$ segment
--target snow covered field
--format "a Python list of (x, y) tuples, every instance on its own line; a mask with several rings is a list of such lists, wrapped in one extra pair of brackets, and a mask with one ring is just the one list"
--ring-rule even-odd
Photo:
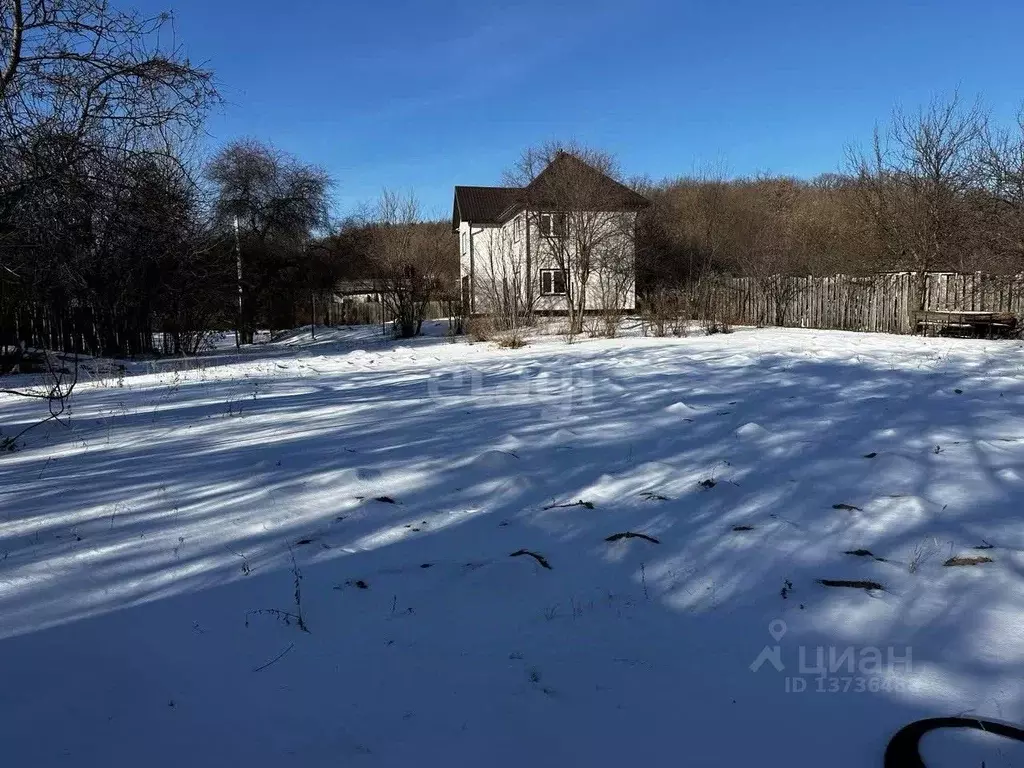
[[(75, 393), (71, 427), (32, 431), (26, 449), (0, 458), (0, 746), (4, 765), (203, 766), (550, 766), (691, 765), (880, 766), (886, 740), (905, 722), (927, 716), (966, 713), (1019, 722), (1024, 716), (1024, 353), (1021, 344), (790, 330), (741, 330), (728, 336), (565, 341), (546, 337), (519, 351), (433, 338), (390, 344), (367, 329), (271, 343), (242, 356), (218, 351), (195, 367), (85, 382)], [(929, 765), (1021, 765), (1024, 745), (983, 736), (932, 734), (924, 742)], [(0, 424), (27, 423), (38, 404), (0, 398)], [(823, 586), (821, 579), (876, 582), (877, 588)], [(944, 565), (952, 558), (991, 559), (974, 565)]]

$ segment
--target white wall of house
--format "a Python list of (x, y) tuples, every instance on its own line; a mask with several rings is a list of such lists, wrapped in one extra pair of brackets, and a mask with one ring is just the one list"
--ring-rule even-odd
[[(558, 269), (558, 260), (553, 254), (548, 240), (537, 231), (536, 216), (530, 216), (530, 275), (526, 271), (526, 213), (521, 213), (502, 226), (476, 225), (462, 221), (459, 230), (461, 276), (471, 276), (474, 296), (474, 313), (488, 314), (496, 312), (495, 299), (517, 292), (521, 302), (526, 302), (528, 280), (536, 311), (566, 311), (566, 295), (545, 295), (542, 289), (542, 270)], [(595, 255), (586, 286), (586, 309), (591, 310), (611, 308), (629, 311), (635, 309), (635, 239), (632, 234), (635, 230), (636, 213), (616, 213), (619, 218), (615, 226), (623, 233), (606, 242), (607, 256)], [(568, 261), (573, 260), (573, 253), (568, 253)], [(572, 290), (578, 290), (578, 285), (572, 285)]]
[[(482, 314), (491, 314), (500, 311), (501, 302), (511, 303), (517, 297), (520, 304), (526, 301), (527, 283), (531, 278), (526, 269), (526, 245), (524, 229), (524, 217), (521, 215), (501, 226), (489, 225), (463, 225), (472, 239), (472, 258), (474, 273), (474, 312)], [(462, 262), (467, 268), (470, 260), (468, 244)]]
[[(625, 310), (635, 310), (635, 213), (620, 212), (609, 215), (609, 225), (615, 232), (602, 245), (601, 249), (592, 256), (590, 272), (585, 285), (587, 311), (611, 308)], [(542, 270), (559, 268), (559, 260), (552, 252), (548, 239), (533, 231), (531, 242), (532, 252), (538, 256), (534, 259), (535, 279), (540, 283)], [(545, 296), (537, 289), (535, 307), (539, 311), (563, 310), (567, 309), (565, 296)], [(570, 251), (566, 256), (566, 264), (569, 268), (569, 280), (573, 291), (579, 290), (578, 277), (573, 266), (575, 255)]]

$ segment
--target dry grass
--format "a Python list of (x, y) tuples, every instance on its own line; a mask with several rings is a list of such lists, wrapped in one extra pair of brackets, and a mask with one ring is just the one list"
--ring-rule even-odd
[(470, 339), (475, 342), (486, 342), (492, 340), (495, 332), (494, 325), (492, 319), (487, 317), (475, 317), (469, 319), (466, 324), (466, 332)]
[(911, 574), (915, 573), (937, 553), (939, 549), (939, 543), (934, 539), (925, 539), (915, 547), (915, 549), (908, 564), (908, 569)]
[(604, 539), (607, 542), (615, 542), (620, 540), (637, 538), (642, 539), (654, 544), (661, 543), (658, 539), (647, 534), (630, 531), (626, 531), (610, 535)]
[(884, 586), (874, 581), (866, 580), (843, 580), (819, 579), (818, 583), (824, 586), (829, 587), (855, 588), (869, 590), (884, 590)]
[(966, 566), (975, 566), (993, 562), (992, 558), (984, 556), (958, 556), (949, 558), (942, 564), (947, 567)]
[(527, 346), (527, 342), (521, 333), (517, 331), (513, 331), (500, 335), (495, 341), (498, 347), (505, 349), (518, 349)]

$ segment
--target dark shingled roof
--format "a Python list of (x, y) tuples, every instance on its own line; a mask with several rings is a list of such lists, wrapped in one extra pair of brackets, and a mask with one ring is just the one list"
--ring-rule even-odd
[(551, 207), (556, 209), (561, 207), (558, 199), (568, 197), (570, 201), (583, 199), (593, 201), (601, 206), (600, 210), (618, 210), (631, 211), (646, 208), (651, 204), (646, 198), (570, 153), (561, 151), (530, 184), (525, 191), (530, 204), (536, 208)]
[(508, 210), (515, 207), (523, 198), (522, 188), (466, 186), (456, 186), (453, 213), (453, 228), (457, 230), (460, 220), (479, 224), (499, 224), (506, 220), (504, 216)]
[(453, 229), (457, 231), (461, 220), (477, 224), (502, 224), (527, 205), (539, 208), (546, 207), (556, 209), (560, 207), (557, 198), (564, 195), (564, 185), (559, 185), (559, 173), (568, 173), (571, 186), (585, 185), (601, 203), (602, 207), (613, 206), (610, 210), (633, 211), (648, 207), (650, 203), (646, 198), (569, 153), (560, 152), (550, 164), (525, 188), (462, 186), (456, 186), (453, 207)]

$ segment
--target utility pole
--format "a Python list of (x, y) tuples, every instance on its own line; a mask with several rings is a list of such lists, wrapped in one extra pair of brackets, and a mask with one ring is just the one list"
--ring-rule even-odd
[(243, 322), (243, 287), (242, 260), (240, 244), (239, 223), (237, 214), (234, 218), (234, 221), (237, 283), (238, 305), (238, 315), (235, 334), (236, 336), (236, 349), (240, 349), (241, 341), (244, 330), (242, 326)]
[(8, 330), (5, 326), (6, 322), (6, 315), (5, 292), (4, 272), (7, 268), (0, 264), (0, 359), (7, 354), (7, 338)]
[[(315, 340), (315, 324), (316, 316), (315, 297), (314, 279), (312, 258), (311, 255), (307, 265), (309, 271), (310, 279), (311, 318), (311, 340)], [(310, 255), (312, 251), (308, 247), (308, 241), (304, 239), (303, 244), (304, 255)]]

